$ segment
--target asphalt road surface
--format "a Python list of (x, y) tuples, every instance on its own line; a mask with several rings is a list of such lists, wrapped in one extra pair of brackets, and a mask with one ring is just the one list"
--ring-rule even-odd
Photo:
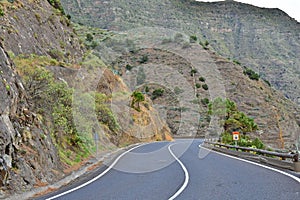
[(190, 199), (217, 200), (230, 199), (259, 200), (263, 199), (276, 200), (300, 200), (300, 183), (298, 179), (279, 172), (239, 160), (213, 152), (199, 146), (203, 141), (199, 139), (192, 140), (177, 140), (174, 142), (157, 142), (142, 145), (122, 154), (109, 166), (104, 166), (99, 169), (93, 177), (86, 181), (69, 186), (39, 199), (88, 200), (93, 200), (120, 199), (124, 200), (145, 199), (152, 199), (156, 200), (171, 199), (186, 200)]

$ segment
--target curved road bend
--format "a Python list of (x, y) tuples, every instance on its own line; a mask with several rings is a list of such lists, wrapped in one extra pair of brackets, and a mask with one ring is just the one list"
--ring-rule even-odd
[(185, 200), (190, 199), (213, 200), (228, 199), (232, 200), (237, 199), (242, 199), (299, 200), (300, 198), (300, 182), (283, 174), (258, 166), (228, 157), (212, 152), (208, 153), (202, 147), (200, 153), (206, 155), (201, 160), (199, 157), (199, 144), (202, 143), (200, 139), (193, 140), (177, 140), (174, 142), (159, 142), (142, 145), (123, 155), (112, 169), (108, 170), (107, 167), (102, 167), (99, 172), (108, 171), (102, 177), (89, 184), (74, 191), (61, 196), (66, 190), (70, 190), (70, 187), (63, 189), (38, 199), (52, 199), (79, 200), (126, 199), (130, 200), (135, 199), (180, 199)]

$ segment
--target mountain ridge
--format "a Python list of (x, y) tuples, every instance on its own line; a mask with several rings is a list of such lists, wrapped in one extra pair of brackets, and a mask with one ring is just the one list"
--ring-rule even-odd
[(294, 20), (281, 10), (277, 9), (261, 8), (246, 4), (228, 1), (222, 2), (202, 2), (177, 0), (149, 1), (105, 1), (99, 0), (92, 4), (90, 1), (81, 2), (81, 9), (76, 9), (75, 0), (61, 0), (68, 14), (70, 14), (75, 22), (86, 24), (101, 28), (119, 31), (146, 26), (169, 28), (174, 30), (181, 31), (188, 35), (195, 35), (203, 41), (208, 40), (212, 48), (219, 54), (226, 57), (240, 61), (244, 65), (259, 73), (261, 77), (269, 81), (275, 88), (280, 90), (289, 98), (300, 105), (299, 72), (299, 68), (300, 62), (297, 56), (300, 54), (300, 23)]

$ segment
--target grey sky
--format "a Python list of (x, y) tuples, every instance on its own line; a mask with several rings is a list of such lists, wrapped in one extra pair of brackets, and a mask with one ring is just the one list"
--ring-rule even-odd
[[(300, 0), (236, 0), (236, 1), (254, 5), (259, 7), (274, 8), (278, 8), (282, 10), (287, 13), (287, 14), (293, 18), (295, 18), (299, 23), (300, 21)], [(204, 2), (222, 1), (223, 0), (200, 0)]]

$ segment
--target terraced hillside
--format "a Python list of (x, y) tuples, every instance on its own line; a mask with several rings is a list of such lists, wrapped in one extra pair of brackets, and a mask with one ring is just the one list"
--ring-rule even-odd
[(189, 35), (195, 35), (202, 41), (206, 40), (210, 43), (212, 48), (219, 54), (227, 58), (238, 61), (259, 73), (261, 77), (269, 81), (275, 88), (280, 90), (284, 95), (300, 105), (300, 81), (299, 77), (300, 73), (299, 67), (300, 61), (298, 57), (300, 54), (300, 24), (283, 12), (278, 9), (266, 9), (231, 1), (208, 3), (198, 2), (191, 0), (132, 0), (131, 1), (121, 0), (103, 1), (105, 0), (61, 0), (65, 9), (72, 17), (73, 21), (83, 24), (111, 30), (120, 31), (143, 27), (161, 27), (179, 31)]

